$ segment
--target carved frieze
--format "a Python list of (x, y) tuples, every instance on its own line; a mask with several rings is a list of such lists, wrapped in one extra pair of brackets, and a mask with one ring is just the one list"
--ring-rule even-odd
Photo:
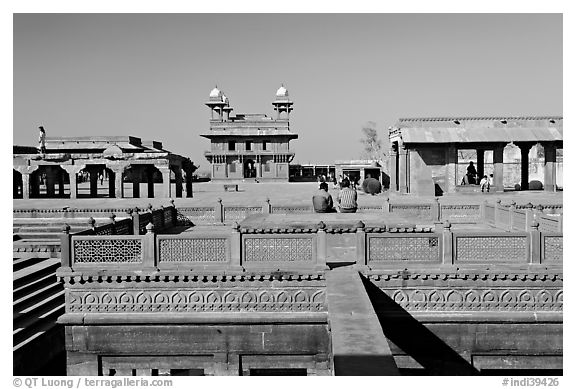
[(563, 311), (563, 290), (559, 288), (513, 288), (509, 287), (503, 288), (480, 288), (476, 287), (467, 289), (445, 288), (384, 288), (380, 289), (398, 304), (408, 311)]
[(76, 289), (67, 291), (66, 304), (66, 312), (71, 313), (142, 312), (247, 312), (326, 311), (325, 294), (324, 287), (299, 288), (240, 289), (236, 288), (225, 289), (221, 288), (210, 288), (159, 290), (143, 289), (80, 290)]

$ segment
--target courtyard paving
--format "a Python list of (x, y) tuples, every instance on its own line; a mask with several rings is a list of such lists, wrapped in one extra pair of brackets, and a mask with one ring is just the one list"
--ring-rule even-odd
[[(260, 206), (269, 198), (272, 205), (311, 205), (311, 199), (318, 186), (317, 183), (256, 183), (239, 184), (239, 192), (225, 192), (222, 184), (206, 183), (194, 183), (194, 198), (174, 198), (176, 206), (212, 206), (221, 198), (224, 205), (245, 206)], [(65, 207), (78, 208), (120, 208), (139, 207), (169, 205), (169, 198), (127, 198), (121, 199), (101, 197), (99, 198), (64, 199), (13, 199), (13, 205), (14, 209), (25, 208), (61, 208)], [(549, 193), (541, 191), (527, 191), (521, 192), (512, 191), (501, 193), (481, 193), (449, 194), (438, 198), (440, 203), (461, 204), (467, 204), (480, 203), (485, 200), (492, 202), (501, 199), (503, 203), (509, 203), (513, 201), (519, 204), (558, 204), (563, 202), (563, 192)], [(393, 203), (405, 202), (410, 203), (427, 202), (432, 201), (432, 196), (427, 198), (410, 195), (401, 195), (385, 193), (373, 196), (358, 191), (358, 205), (382, 205), (388, 196)], [(335, 200), (339, 190), (330, 186), (329, 192)], [(100, 188), (102, 194), (107, 193), (107, 188)]]

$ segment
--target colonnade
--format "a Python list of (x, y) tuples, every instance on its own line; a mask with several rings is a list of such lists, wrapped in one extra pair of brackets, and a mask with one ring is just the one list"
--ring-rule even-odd
[[(186, 197), (192, 197), (192, 175), (194, 170), (192, 165), (160, 164), (105, 163), (81, 164), (77, 165), (53, 163), (14, 167), (13, 192), (14, 198), (22, 198), (26, 199), (42, 197), (55, 198), (78, 198), (79, 173), (87, 171), (89, 179), (89, 198), (98, 198), (98, 181), (105, 170), (108, 178), (108, 191), (107, 196), (111, 198), (125, 198), (125, 185), (132, 183), (132, 198), (140, 198), (140, 184), (147, 182), (147, 198), (159, 197), (160, 198), (183, 197), (185, 180), (185, 187)], [(162, 182), (159, 192), (155, 193), (155, 182), (159, 172)], [(175, 190), (172, 194), (171, 171), (175, 174)], [(40, 194), (40, 189), (43, 180), (45, 188), (45, 194)], [(69, 182), (69, 194), (65, 192), (65, 182)], [(130, 173), (129, 182), (124, 181), (128, 169)]]

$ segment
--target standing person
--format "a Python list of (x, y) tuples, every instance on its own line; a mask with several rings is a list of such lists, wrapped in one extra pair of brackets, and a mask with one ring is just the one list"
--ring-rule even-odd
[(325, 182), (320, 183), (318, 191), (314, 194), (312, 199), (314, 210), (314, 212), (319, 213), (329, 213), (336, 212), (333, 206), (333, 201), (332, 197), (328, 192), (328, 184)]
[(39, 144), (38, 148), (41, 153), (44, 154), (46, 151), (45, 142), (46, 138), (46, 134), (44, 129), (43, 126), (39, 126), (39, 141), (38, 139)]
[(357, 193), (355, 189), (350, 188), (350, 182), (346, 177), (342, 182), (342, 188), (337, 197), (337, 201), (338, 201), (341, 213), (355, 213), (357, 209)]

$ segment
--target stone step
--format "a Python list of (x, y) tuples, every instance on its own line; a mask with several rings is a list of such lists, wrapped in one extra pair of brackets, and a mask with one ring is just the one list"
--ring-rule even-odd
[(53, 282), (47, 285), (40, 287), (21, 297), (13, 301), (13, 313), (20, 313), (24, 311), (29, 307), (34, 305), (40, 301), (42, 301), (54, 294), (55, 294), (63, 290), (63, 286), (54, 276)]
[(13, 300), (17, 300), (38, 289), (41, 289), (55, 282), (56, 278), (55, 274), (52, 272), (50, 272), (21, 286), (13, 289)]
[(43, 261), (13, 272), (13, 288), (16, 289), (21, 287), (48, 274), (55, 274), (56, 269), (60, 266), (60, 259), (56, 258), (48, 258)]
[(21, 320), (19, 324), (14, 323), (13, 330), (13, 344), (14, 348), (19, 347), (40, 337), (46, 332), (57, 325), (57, 320), (65, 311), (63, 296), (59, 304), (43, 305), (44, 310), (40, 312), (38, 316), (30, 317), (26, 320)]
[(13, 259), (13, 271), (17, 271), (29, 266), (36, 264), (46, 259), (45, 257), (38, 257), (38, 256), (34, 254), (30, 254), (23, 257)]
[(25, 329), (31, 328), (38, 319), (42, 319), (49, 316), (59, 307), (64, 307), (64, 295), (65, 291), (63, 289), (34, 302), (34, 304), (26, 307), (18, 312), (13, 312), (13, 322), (14, 334), (21, 332)]

